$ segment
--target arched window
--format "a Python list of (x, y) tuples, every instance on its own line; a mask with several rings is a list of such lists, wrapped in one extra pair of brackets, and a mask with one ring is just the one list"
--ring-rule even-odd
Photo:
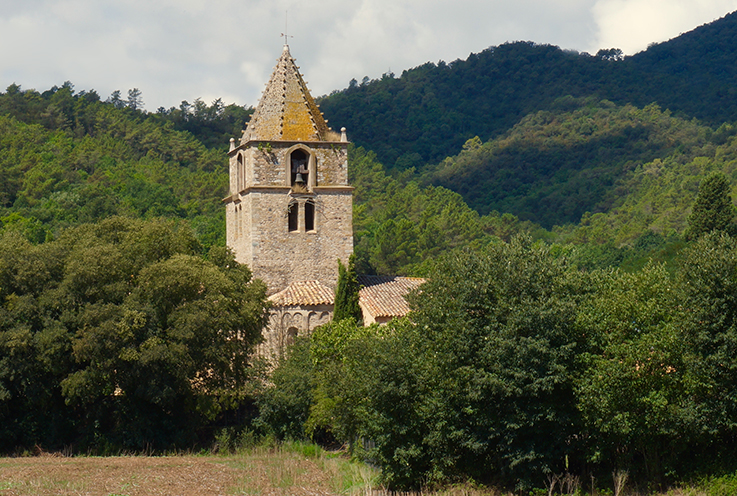
[(241, 235), (241, 207), (242, 206), (238, 205), (235, 208), (235, 239), (239, 239)]
[(307, 200), (304, 205), (305, 225), (305, 231), (315, 231), (315, 203), (311, 200)]
[(309, 186), (309, 158), (305, 150), (297, 149), (291, 153), (290, 161), (291, 167), (291, 186), (301, 185), (305, 187)]
[(285, 344), (288, 345), (292, 345), (295, 341), (298, 335), (298, 329), (295, 327), (291, 327), (287, 330), (286, 335)]
[(244, 184), (243, 177), (244, 172), (243, 169), (243, 155), (239, 152), (237, 156), (236, 178), (235, 182), (236, 188), (236, 192), (240, 192), (243, 188), (243, 182)]
[(298, 231), (299, 225), (299, 204), (295, 201), (290, 201), (288, 208), (288, 228), (289, 232), (293, 232)]

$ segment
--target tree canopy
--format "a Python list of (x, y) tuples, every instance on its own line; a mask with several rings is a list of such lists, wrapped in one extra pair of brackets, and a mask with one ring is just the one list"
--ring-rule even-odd
[(0, 417), (0, 450), (39, 443), (50, 448), (73, 444), (82, 449), (161, 449), (197, 441), (197, 431), (226, 411), (239, 408), (250, 376), (250, 354), (259, 341), (265, 317), (265, 288), (263, 283), (251, 281), (249, 269), (236, 263), (227, 249), (215, 247), (204, 258), (192, 231), (171, 221), (157, 220), (144, 221), (113, 217), (97, 224), (85, 224), (64, 230), (56, 240), (34, 245), (14, 230), (0, 234)]
[(322, 327), (278, 367), (274, 377), (299, 377), (292, 385), (279, 382), (265, 399), (265, 426), (277, 434), (301, 431), (270, 412), (276, 409), (295, 412), (291, 419), (305, 419), (301, 432), (350, 444), (354, 453), (381, 467), (384, 483), (395, 488), (417, 487), (466, 480), (525, 491), (561, 480), (611, 480), (612, 473), (628, 473), (635, 486), (662, 487), (684, 480), (735, 471), (737, 405), (734, 392), (735, 297), (737, 248), (729, 234), (712, 232), (697, 239), (679, 254), (679, 271), (673, 275), (663, 264), (650, 264), (634, 272), (611, 269), (581, 271), (576, 264), (575, 250), (533, 241), (526, 235), (475, 250), (446, 255), (433, 269), (427, 282), (410, 298), (413, 312), (384, 326), (357, 327), (349, 319)]
[(721, 173), (714, 173), (704, 179), (700, 186), (688, 220), (688, 227), (685, 234), (687, 238), (696, 238), (704, 234), (714, 231), (723, 231), (732, 230), (732, 223), (737, 212), (731, 197), (731, 186), (728, 179)]

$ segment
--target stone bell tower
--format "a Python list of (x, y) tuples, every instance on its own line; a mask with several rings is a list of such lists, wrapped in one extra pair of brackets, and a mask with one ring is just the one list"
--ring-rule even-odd
[(270, 295), (297, 281), (317, 281), (334, 288), (337, 281), (337, 259), (346, 262), (353, 250), (352, 219), (352, 187), (348, 185), (347, 162), (347, 140), (344, 129), (341, 134), (331, 131), (309, 92), (286, 44), (259, 103), (239, 142), (232, 138), (229, 153), (230, 190), (226, 202), (227, 244), (234, 252), (238, 262), (247, 264), (255, 277), (266, 281)]

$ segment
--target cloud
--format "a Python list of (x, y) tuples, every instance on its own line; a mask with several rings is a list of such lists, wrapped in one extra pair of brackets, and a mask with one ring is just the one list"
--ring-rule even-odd
[[(399, 74), (403, 70), (431, 61), (451, 61), (510, 40), (531, 40), (568, 47), (585, 46), (594, 38), (594, 21), (589, 12), (593, 0), (556, 0), (544, 2), (535, 0), (505, 1), (468, 1), (464, 2), (407, 0), (401, 2), (390, 0), (357, 1), (352, 11), (344, 11), (333, 27), (325, 29), (332, 37), (328, 44), (323, 44), (316, 54), (307, 53), (310, 68), (314, 67), (316, 76), (312, 76), (315, 92), (322, 93), (346, 86), (351, 78), (361, 79), (364, 75), (374, 79), (391, 70)], [(301, 60), (306, 60), (301, 47), (297, 41), (293, 53)]]
[(591, 47), (594, 52), (600, 48), (620, 48), (627, 54), (632, 54), (646, 49), (650, 43), (664, 41), (671, 39), (698, 26), (712, 21), (721, 17), (737, 8), (737, 0), (598, 0), (592, 9), (598, 27), (599, 35)]
[(651, 42), (667, 39), (737, 8), (737, 0), (449, 0), (219, 0), (15, 0), (0, 0), (0, 89), (14, 82), (25, 88), (44, 90), (70, 79), (78, 90), (96, 89), (105, 99), (113, 90), (141, 89), (147, 110), (171, 106), (200, 97), (208, 103), (221, 96), (226, 103), (256, 104), (281, 49), (287, 11), (291, 50), (316, 96), (346, 87), (351, 78), (377, 78), (389, 70), (398, 73), (429, 61), (451, 61), (508, 41), (527, 40), (594, 52), (603, 47), (619, 47), (630, 53)]

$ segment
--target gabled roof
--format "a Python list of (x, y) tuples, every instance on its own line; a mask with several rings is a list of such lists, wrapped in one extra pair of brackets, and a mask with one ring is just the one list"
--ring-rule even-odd
[(390, 317), (400, 317), (409, 313), (410, 309), (405, 297), (409, 292), (417, 288), (426, 281), (422, 278), (406, 277), (358, 275), (357, 280), (362, 287), (359, 293), (361, 307), (375, 318)]
[(244, 132), (240, 142), (244, 144), (250, 141), (323, 141), (327, 139), (328, 129), (327, 124), (311, 95), (289, 51), (289, 46), (285, 45), (282, 53), (253, 115)]
[(267, 298), (276, 306), (305, 306), (334, 305), (335, 295), (333, 289), (324, 285), (318, 281), (314, 280), (312, 281), (299, 281), (293, 282), (283, 290)]

